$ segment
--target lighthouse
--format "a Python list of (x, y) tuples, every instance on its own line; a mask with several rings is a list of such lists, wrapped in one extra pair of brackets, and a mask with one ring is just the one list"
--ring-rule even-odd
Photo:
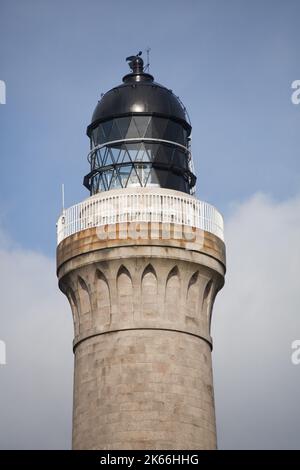
[(222, 216), (213, 206), (195, 197), (196, 178), (191, 153), (191, 124), (181, 100), (169, 89), (156, 82), (151, 74), (145, 69), (142, 57), (138, 54), (127, 58), (129, 69), (121, 84), (106, 92), (98, 102), (87, 130), (90, 143), (88, 158), (89, 169), (83, 181), (89, 193), (86, 199), (63, 211), (57, 223), (57, 274), (61, 291), (67, 296), (72, 312), (74, 327), (73, 449), (215, 449), (217, 445), (211, 356), (212, 342), (210, 331), (214, 299), (224, 283), (225, 267), (225, 251)]

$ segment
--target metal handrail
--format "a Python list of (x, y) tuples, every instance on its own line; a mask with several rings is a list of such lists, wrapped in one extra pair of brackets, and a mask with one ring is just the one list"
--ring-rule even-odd
[(151, 137), (153, 138), (141, 137), (137, 137), (133, 138), (127, 138), (110, 141), (104, 142), (106, 143), (99, 144), (92, 148), (92, 149), (88, 154), (87, 158), (90, 163), (90, 159), (91, 155), (102, 148), (116, 144), (126, 143), (147, 142), (151, 142), (156, 143), (154, 142), (164, 143), (176, 146), (182, 148), (188, 154), (189, 158), (191, 158), (191, 154), (190, 149), (185, 146), (182, 144), (173, 141), (162, 139)]
[(112, 194), (100, 193), (90, 197), (84, 201), (69, 208), (64, 210), (57, 223), (57, 240), (58, 244), (67, 237), (73, 234), (89, 228), (118, 223), (129, 222), (155, 222), (174, 223), (198, 228), (209, 232), (224, 240), (224, 226), (222, 217), (215, 207), (205, 202), (192, 197), (163, 193), (154, 191), (145, 193), (139, 192)]

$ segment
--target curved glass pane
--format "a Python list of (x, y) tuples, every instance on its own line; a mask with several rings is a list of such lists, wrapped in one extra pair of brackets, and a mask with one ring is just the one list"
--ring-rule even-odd
[[(86, 185), (90, 189), (92, 194), (117, 188), (155, 186), (168, 188), (189, 193), (192, 185), (193, 177), (189, 170), (189, 153), (175, 143), (180, 143), (186, 147), (187, 132), (181, 125), (171, 120), (148, 116), (132, 116), (112, 120), (102, 123), (93, 131), (92, 142), (94, 146), (105, 145), (92, 151), (89, 158), (91, 168)], [(160, 141), (134, 140), (150, 136), (154, 139), (159, 139), (174, 142), (174, 144)]]
[(140, 138), (148, 138), (168, 140), (182, 145), (187, 146), (187, 131), (181, 124), (169, 119), (152, 116), (135, 116), (123, 117), (101, 123), (99, 125), (92, 133), (92, 146), (100, 145), (109, 142), (118, 140)]

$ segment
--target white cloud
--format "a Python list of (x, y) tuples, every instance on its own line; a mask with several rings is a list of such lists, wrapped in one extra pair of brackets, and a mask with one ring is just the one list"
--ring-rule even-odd
[(21, 249), (8, 243), (6, 237), (0, 237), (5, 241), (0, 250), (0, 286), (1, 296), (0, 339), (6, 342), (7, 366), (0, 366), (0, 381), (1, 385), (0, 406), (1, 425), (0, 430), (0, 449), (15, 449), (70, 448), (71, 441), (72, 373), (72, 321), (68, 304), (63, 295), (58, 291), (54, 261), (40, 254)]
[[(300, 416), (298, 401), (300, 382), (300, 366), (291, 365), (291, 342), (300, 338), (300, 294), (299, 283), (300, 197), (279, 204), (262, 195), (256, 195), (248, 201), (234, 207), (226, 222), (228, 269), (225, 286), (217, 298), (213, 319), (215, 391), (220, 448), (299, 448)], [(7, 365), (0, 367), (1, 396), (0, 401), (0, 448), (70, 448), (71, 435), (72, 380), (73, 368), (72, 341), (73, 336), (71, 315), (67, 301), (58, 289), (55, 273), (55, 262), (38, 253), (28, 251), (12, 245), (0, 232), (0, 281), (1, 301), (0, 338), (7, 343)]]
[(300, 290), (299, 280), (300, 258), (300, 197), (280, 203), (276, 203), (263, 194), (257, 194), (248, 201), (235, 207), (226, 224), (227, 254), (228, 271), (224, 288), (219, 294), (215, 305), (213, 326), (214, 348), (213, 358), (214, 364), (216, 406), (220, 448), (299, 448), (300, 428), (300, 410), (298, 402), (300, 383), (300, 366), (291, 365), (291, 344), (293, 340), (300, 339)]

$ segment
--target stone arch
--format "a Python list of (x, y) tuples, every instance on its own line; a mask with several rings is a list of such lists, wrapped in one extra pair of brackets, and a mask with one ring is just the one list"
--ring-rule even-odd
[(209, 302), (210, 295), (213, 282), (212, 279), (208, 281), (205, 288), (203, 296), (203, 306)]
[(95, 281), (96, 287), (96, 312), (94, 320), (94, 326), (97, 328), (105, 325), (111, 323), (111, 308), (110, 291), (108, 282), (103, 272), (98, 269), (96, 271), (96, 283)]
[(157, 317), (158, 311), (158, 297), (157, 299), (158, 291), (158, 287), (156, 271), (151, 264), (148, 264), (144, 270), (142, 276), (141, 284), (142, 296), (142, 312), (144, 316), (152, 318)]
[(68, 287), (66, 293), (68, 299), (70, 304), (73, 317), (74, 329), (74, 334), (75, 336), (79, 335), (80, 331), (80, 324), (78, 308), (76, 297), (72, 288)]
[(90, 329), (92, 325), (91, 316), (91, 304), (90, 295), (88, 287), (86, 283), (83, 279), (82, 277), (78, 276), (78, 292), (80, 303), (80, 321), (82, 326), (84, 330), (86, 329)]
[(194, 272), (189, 281), (187, 291), (187, 300), (186, 298), (187, 314), (190, 318), (191, 317), (195, 318), (197, 315), (199, 300), (199, 284), (198, 286), (199, 271), (195, 271), (197, 272)]
[(132, 279), (130, 274), (127, 268), (123, 265), (121, 265), (118, 271), (117, 278), (118, 308), (118, 313), (120, 318), (129, 320), (133, 320), (133, 290)]
[(213, 301), (213, 281), (211, 278), (207, 283), (204, 290), (202, 306), (202, 310), (206, 320), (208, 324), (210, 328), (211, 317), (211, 313)]
[(178, 267), (174, 266), (170, 271), (167, 277), (165, 292), (165, 299), (166, 317), (171, 320), (178, 316), (180, 313), (180, 280)]

